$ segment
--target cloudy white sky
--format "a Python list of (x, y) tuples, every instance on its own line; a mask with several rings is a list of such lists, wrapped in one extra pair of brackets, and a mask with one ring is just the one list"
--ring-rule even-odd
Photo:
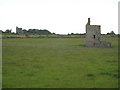
[(20, 27), (24, 29), (47, 29), (52, 32), (61, 34), (76, 33), (85, 33), (85, 25), (87, 22), (87, 18), (91, 17), (91, 24), (97, 25), (101, 25), (101, 33), (105, 33), (109, 32), (113, 30), (116, 33), (118, 33), (118, 1), (120, 0), (0, 0), (0, 30), (6, 31), (4, 30), (8, 29), (12, 29), (13, 32), (15, 32), (15, 28), (16, 26)]

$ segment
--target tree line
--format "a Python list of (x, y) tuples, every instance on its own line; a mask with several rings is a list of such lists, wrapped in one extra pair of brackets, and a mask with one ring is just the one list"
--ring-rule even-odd
[[(41, 30), (37, 29), (28, 29), (30, 30), (23, 29), (21, 34), (26, 35), (49, 35), (54, 34), (55, 36), (55, 33), (52, 33), (46, 29), (39, 29)], [(19, 33), (12, 32), (12, 29), (8, 29), (4, 31), (0, 30), (2, 33), (3, 34), (17, 34)], [(71, 34), (67, 34), (70, 35), (85, 35), (87, 33), (69, 33)], [(101, 34), (104, 35), (116, 35), (114, 31), (110, 31), (112, 32), (108, 32), (107, 34)], [(58, 33), (57, 35), (59, 35)]]
[(24, 34), (28, 34), (37, 35), (46, 35), (53, 34), (51, 32), (46, 29), (41, 30), (43, 29), (38, 30), (40, 29), (32, 29), (26, 30), (24, 29), (22, 30)]
[(16, 34), (29, 35), (45, 35), (54, 34), (56, 33), (52, 33), (46, 29), (39, 29), (41, 30), (37, 29), (30, 29), (28, 30), (24, 29), (20, 32), (22, 33), (18, 33), (12, 32), (12, 29), (8, 29), (4, 31), (1, 30), (2, 34)]

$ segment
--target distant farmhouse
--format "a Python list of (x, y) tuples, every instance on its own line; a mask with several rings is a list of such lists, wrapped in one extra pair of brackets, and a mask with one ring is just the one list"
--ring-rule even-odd
[(110, 42), (100, 41), (101, 35), (101, 26), (99, 25), (90, 25), (90, 18), (88, 18), (88, 21), (86, 25), (86, 46), (89, 47), (95, 47), (100, 48), (98, 47), (103, 48), (111, 47), (111, 43)]

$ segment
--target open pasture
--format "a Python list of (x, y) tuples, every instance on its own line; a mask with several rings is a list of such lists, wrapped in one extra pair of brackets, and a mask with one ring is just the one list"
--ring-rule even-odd
[(89, 48), (85, 47), (85, 43), (84, 38), (18, 38), (16, 39), (3, 39), (2, 53), (3, 67), (3, 88), (117, 88), (118, 86), (118, 77), (119, 79), (118, 72), (118, 39), (116, 38), (105, 38), (102, 40), (108, 41), (112, 43), (112, 48)]

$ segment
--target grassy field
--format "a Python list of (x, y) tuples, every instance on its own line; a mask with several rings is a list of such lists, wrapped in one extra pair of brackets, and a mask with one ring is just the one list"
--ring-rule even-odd
[(84, 38), (19, 38), (17, 39), (3, 39), (3, 88), (117, 88), (118, 86), (118, 43), (117, 38), (104, 38), (104, 40), (112, 42), (113, 47), (111, 48), (89, 48), (85, 47)]

